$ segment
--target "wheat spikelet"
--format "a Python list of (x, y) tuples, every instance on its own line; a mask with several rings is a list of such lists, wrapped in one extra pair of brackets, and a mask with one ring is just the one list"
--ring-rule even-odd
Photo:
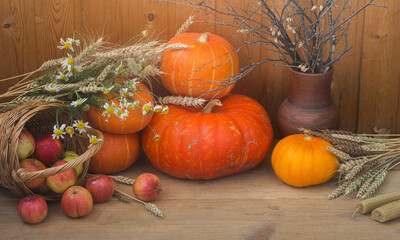
[(87, 93), (100, 92), (104, 91), (104, 88), (102, 87), (100, 87), (88, 85), (89, 86), (82, 86), (77, 89), (78, 92)]
[(151, 41), (151, 42), (140, 44), (133, 45), (122, 48), (120, 48), (105, 52), (99, 52), (93, 55), (97, 58), (111, 59), (111, 60), (136, 57), (145, 58), (148, 54), (153, 55), (154, 53), (154, 49), (156, 49), (159, 44), (157, 41)]
[(150, 203), (145, 203), (146, 210), (147, 208), (148, 210), (148, 211), (156, 216), (163, 218), (164, 217), (164, 213), (154, 204)]
[(118, 182), (121, 183), (128, 185), (132, 185), (134, 183), (135, 179), (130, 178), (123, 176), (109, 176), (109, 177)]
[(81, 64), (82, 62), (86, 61), (88, 57), (92, 55), (103, 43), (103, 39), (101, 38), (100, 37), (97, 41), (84, 48), (80, 53), (75, 59), (75, 63), (77, 64)]
[(343, 161), (347, 161), (347, 160), (351, 159), (350, 155), (346, 153), (331, 147), (330, 146), (326, 146), (326, 148), (328, 151), (332, 153), (341, 160)]
[(385, 144), (379, 143), (374, 143), (376, 144), (372, 144), (362, 145), (361, 147), (363, 150), (368, 152), (381, 151), (387, 150), (387, 146)]
[(199, 98), (176, 96), (167, 96), (165, 97), (161, 97), (159, 98), (159, 102), (166, 105), (168, 104), (186, 106), (186, 107), (190, 106), (197, 107), (201, 107), (206, 101), (205, 99)]
[(388, 139), (378, 138), (363, 136), (357, 136), (357, 137), (366, 142), (381, 143), (386, 143), (391, 142)]
[(353, 135), (337, 134), (331, 134), (332, 137), (340, 139), (349, 141), (358, 143), (362, 143), (365, 141), (363, 141), (359, 138), (358, 137)]
[(367, 198), (372, 196), (377, 190), (378, 189), (385, 179), (387, 174), (387, 171), (383, 171), (383, 172), (379, 174), (371, 184), (365, 191), (361, 198)]
[(328, 198), (331, 200), (335, 199), (343, 195), (344, 194), (346, 189), (349, 184), (349, 182), (344, 182), (344, 183), (336, 188), (333, 192), (329, 194)]
[(367, 154), (368, 153), (366, 150), (362, 149), (360, 145), (348, 144), (334, 144), (335, 148), (348, 154), (351, 156), (355, 157), (358, 156), (363, 156)]
[(158, 67), (151, 65), (146, 66), (145, 69), (141, 72), (143, 73), (141, 77), (145, 78), (146, 77), (150, 77), (150, 76), (152, 77), (157, 76), (162, 74), (162, 73), (159, 68), (156, 68)]
[(180, 43), (172, 43), (174, 44), (170, 44), (165, 47), (166, 49), (173, 50), (178, 50), (190, 48), (190, 46), (186, 44)]
[(58, 102), (60, 101), (55, 98), (50, 96), (50, 97), (46, 95), (40, 95), (36, 96), (29, 96), (19, 97), (14, 100), (13, 101), (13, 102), (18, 103), (24, 103), (32, 101), (37, 101), (54, 102)]
[(340, 174), (344, 174), (350, 171), (356, 167), (357, 166), (361, 166), (366, 162), (369, 160), (367, 158), (363, 158), (361, 159), (357, 159), (345, 162), (346, 163), (340, 164), (338, 171)]
[(47, 84), (42, 87), (44, 88), (48, 86), (52, 86), (56, 88), (61, 91), (64, 90), (71, 89), (77, 86), (77, 84), (57, 84), (49, 83), (51, 84)]
[(335, 134), (344, 135), (355, 136), (357, 135), (349, 131), (341, 130), (336, 130), (326, 129), (321, 131), (324, 133), (332, 135)]
[(113, 66), (114, 65), (107, 65), (99, 75), (97, 78), (97, 80), (101, 82), (102, 81), (104, 81), (107, 76), (110, 72)]
[(346, 188), (344, 196), (349, 194), (354, 191), (358, 189), (362, 184), (370, 175), (368, 174), (363, 174), (351, 182), (350, 183)]
[(358, 174), (362, 171), (363, 167), (362, 165), (356, 165), (345, 175), (344, 180), (347, 181), (353, 180)]
[(175, 35), (176, 36), (182, 33), (187, 31), (190, 26), (193, 22), (194, 17), (192, 14), (181, 26), (178, 30)]
[(364, 174), (366, 174), (365, 179), (366, 179), (362, 184), (360, 187), (356, 196), (356, 198), (361, 198), (366, 191), (370, 186), (373, 181), (378, 170), (369, 170), (369, 171)]
[(44, 62), (38, 70), (40, 71), (49, 69), (57, 66), (61, 64), (61, 63), (64, 59), (65, 58), (61, 58), (57, 59), (49, 60), (45, 62)]

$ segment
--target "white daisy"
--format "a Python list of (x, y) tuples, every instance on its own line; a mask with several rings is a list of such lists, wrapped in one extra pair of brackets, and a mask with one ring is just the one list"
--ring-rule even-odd
[(71, 49), (69, 50), (74, 51), (74, 49), (72, 45), (73, 45), (72, 42), (67, 39), (65, 42), (62, 37), (61, 39), (60, 37), (60, 44), (61, 42), (62, 46), (57, 46), (57, 48), (62, 49), (68, 49), (66, 50)]
[(70, 126), (68, 126), (67, 128), (66, 126), (65, 132), (70, 135), (71, 138), (74, 132), (74, 128)]
[(154, 112), (159, 113), (162, 111), (162, 106), (160, 105), (156, 105), (154, 108)]
[(149, 34), (150, 33), (146, 30), (142, 31), (141, 33), (143, 37), (147, 37)]
[(153, 140), (154, 138), (155, 143), (156, 142), (160, 140), (160, 136), (157, 134), (155, 134)]
[(70, 74), (68, 75), (76, 75), (77, 73), (82, 71), (84, 69), (81, 66), (75, 65), (74, 66), (70, 65), (69, 64), (68, 69), (69, 73), (66, 75)]
[(44, 89), (51, 93), (55, 93), (59, 91), (59, 89), (56, 85), (52, 84), (49, 84), (45, 86)]
[(88, 122), (84, 122), (81, 120), (75, 120), (73, 126), (78, 132), (79, 130), (79, 134), (81, 134), (86, 131), (87, 128), (92, 128), (87, 124), (89, 124)]
[(78, 46), (80, 45), (80, 40), (75, 39), (71, 38), (67, 38), (67, 42), (69, 42), (73, 45)]
[(97, 142), (101, 142), (102, 140), (101, 138), (97, 138), (97, 136), (93, 135), (89, 135), (88, 133), (89, 139), (90, 146), (89, 144), (88, 148), (90, 148), (95, 145), (99, 143)]
[(61, 62), (62, 67), (66, 69), (73, 65), (74, 64), (74, 60), (72, 55), (68, 53), (66, 58)]
[(162, 111), (162, 114), (168, 114), (169, 113), (169, 109), (168, 106), (165, 106)]
[(103, 106), (104, 110), (105, 109), (103, 113), (102, 114), (103, 117), (107, 115), (107, 118), (109, 118), (111, 114), (113, 114), (115, 110), (115, 107), (112, 105), (107, 104), (109, 103), (105, 103)]
[(121, 95), (125, 97), (133, 96), (133, 93), (131, 91), (130, 92), (128, 88), (121, 88), (120, 92), (120, 96)]
[(53, 139), (57, 138), (58, 140), (61, 136), (61, 138), (64, 138), (63, 134), (64, 135), (67, 133), (64, 130), (66, 126), (65, 124), (62, 124), (60, 128), (57, 127), (57, 123), (55, 126), (54, 124), (54, 131), (53, 129), (54, 134), (52, 134)]
[(143, 110), (142, 114), (145, 115), (149, 114), (150, 112), (151, 114), (152, 105), (150, 101), (149, 103), (148, 103), (143, 106)]
[(87, 102), (88, 98), (80, 98), (75, 101), (72, 101), (70, 105), (76, 107), (82, 105), (86, 100)]
[(59, 80), (65, 80), (66, 79), (66, 75), (60, 71), (58, 71), (58, 75), (56, 75), (56, 79)]
[(136, 108), (140, 108), (141, 106), (140, 107), (140, 102), (137, 100), (136, 99), (133, 103), (134, 107)]
[(131, 80), (130, 79), (129, 83), (134, 90), (140, 89), (140, 84), (138, 80), (136, 79), (138, 78), (135, 78)]
[(106, 94), (110, 93), (110, 91), (115, 87), (113, 86), (109, 87), (111, 88), (104, 88), (104, 89), (103, 93)]
[(115, 74), (117, 75), (123, 72), (124, 70), (123, 65), (122, 67), (122, 63), (121, 61), (120, 65), (115, 68)]
[(127, 110), (131, 110), (135, 107), (134, 103), (130, 102), (126, 102), (125, 106)]
[(121, 120), (125, 120), (126, 118), (127, 116), (128, 118), (129, 113), (127, 109), (123, 110), (121, 109), (123, 108), (119, 108), (119, 110), (118, 108), (116, 112), (115, 110), (115, 115), (121, 119)]

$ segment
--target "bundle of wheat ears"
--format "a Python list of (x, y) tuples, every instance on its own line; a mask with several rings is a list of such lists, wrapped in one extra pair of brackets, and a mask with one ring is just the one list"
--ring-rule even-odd
[(321, 138), (331, 143), (334, 148), (328, 146), (326, 149), (336, 155), (340, 159), (338, 171), (339, 177), (339, 186), (329, 195), (329, 199), (333, 199), (355, 193), (356, 198), (367, 198), (373, 196), (374, 194), (384, 181), (389, 171), (400, 164), (400, 139), (394, 134), (355, 134), (351, 132), (339, 130), (330, 130), (314, 131), (307, 129), (299, 129), (306, 134)]

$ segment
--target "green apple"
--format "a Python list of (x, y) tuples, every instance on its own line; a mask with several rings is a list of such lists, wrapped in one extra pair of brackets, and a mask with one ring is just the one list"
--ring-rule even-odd
[(72, 151), (65, 151), (64, 153), (63, 151), (61, 158), (72, 157), (72, 156), (76, 157), (79, 156), (76, 152)]
[[(70, 156), (66, 157), (63, 159), (61, 159), (68, 162), (73, 160), (77, 158), (79, 156), (77, 155), (75, 156)], [(77, 174), (78, 177), (81, 173), (83, 169), (83, 166), (81, 165), (79, 165), (75, 167)]]

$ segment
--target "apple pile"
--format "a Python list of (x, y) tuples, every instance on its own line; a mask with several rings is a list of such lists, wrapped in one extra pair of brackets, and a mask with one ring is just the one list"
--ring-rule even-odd
[[(92, 211), (93, 203), (102, 203), (108, 201), (112, 196), (114, 192), (114, 182), (109, 176), (101, 174), (90, 175), (86, 180), (82, 186), (76, 186), (77, 179), (82, 172), (84, 166), (80, 165), (79, 166), (57, 174), (44, 178), (40, 178), (26, 181), (25, 185), (37, 194), (41, 194), (51, 191), (62, 195), (61, 200), (61, 208), (66, 216), (74, 218), (86, 216)], [(20, 167), (32, 172), (63, 165), (77, 158), (78, 154), (72, 151), (64, 151), (60, 139), (53, 139), (52, 134), (46, 134), (36, 139), (25, 129), (20, 133), (17, 149), (17, 154), (20, 161)], [(34, 224), (39, 223), (44, 220), (47, 215), (48, 208), (45, 200), (39, 196), (35, 195), (31, 195), (21, 199), (18, 205), (18, 213), (20, 217), (25, 223)], [(152, 201), (156, 199), (161, 191), (161, 184), (158, 177), (149, 173), (144, 173), (137, 177), (133, 184), (133, 192), (138, 199), (145, 201)]]

